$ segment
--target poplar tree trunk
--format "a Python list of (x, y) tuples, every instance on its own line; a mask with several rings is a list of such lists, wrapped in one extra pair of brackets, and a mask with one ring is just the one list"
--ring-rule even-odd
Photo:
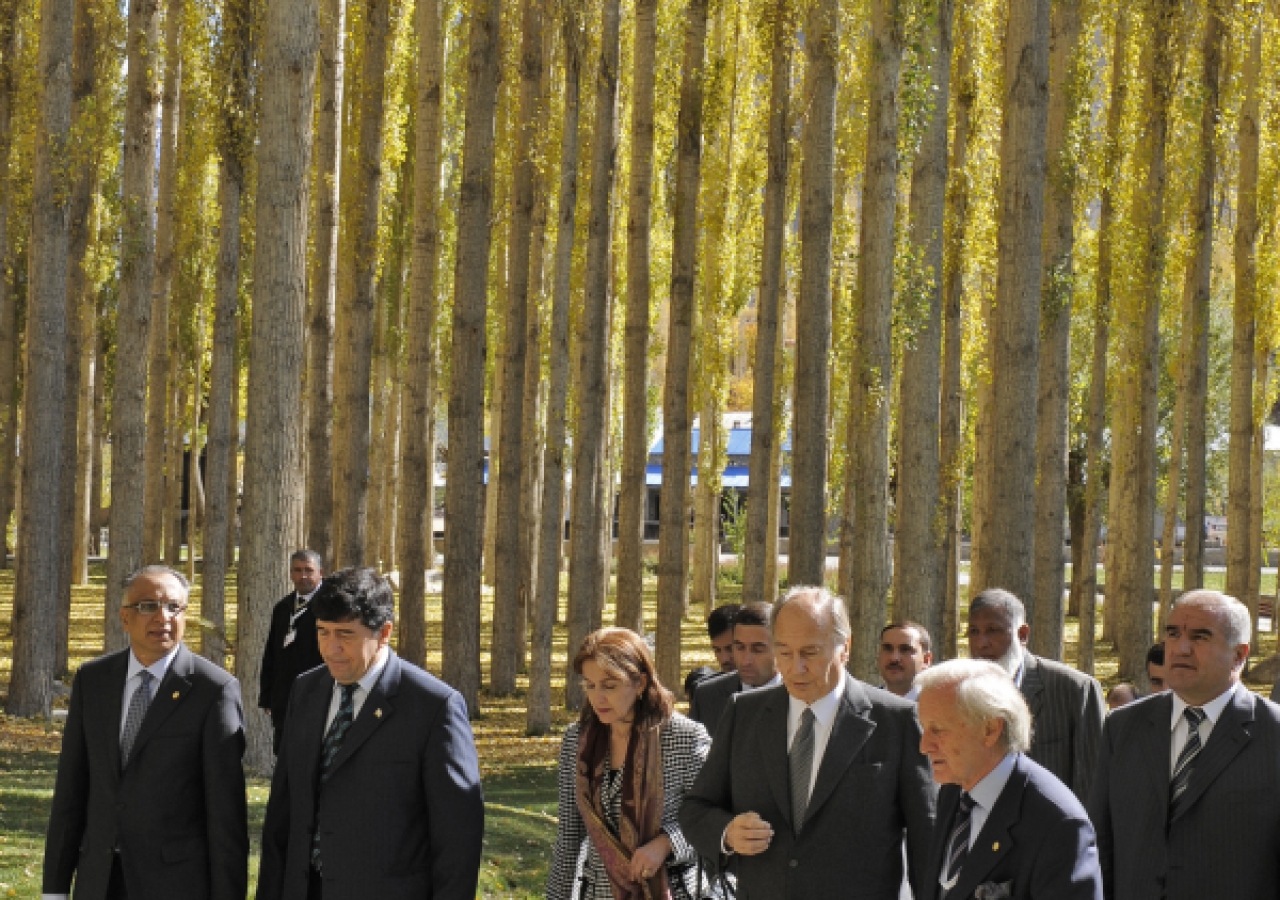
[(534, 601), (532, 605), (532, 626), (526, 730), (530, 735), (546, 734), (551, 728), (551, 678), (553, 633), (558, 609), (562, 546), (564, 534), (564, 466), (569, 352), (568, 329), (571, 266), (576, 213), (579, 140), (581, 49), (580, 22), (572, 5), (566, 5), (564, 13), (564, 105), (560, 157), (558, 214), (548, 351), (550, 369), (543, 479), (543, 495)]
[(338, 201), (341, 167), (342, 117), (345, 69), (345, 0), (322, 0), (320, 9), (319, 112), (316, 125), (315, 209), (312, 241), (314, 246), (311, 275), (307, 383), (307, 546), (318, 553), (326, 566), (333, 564), (333, 478), (332, 459), (334, 386), (333, 379), (338, 243)]
[(167, 0), (165, 13), (164, 84), (161, 99), (163, 110), (160, 138), (160, 156), (155, 233), (155, 259), (151, 291), (151, 316), (145, 457), (144, 465), (146, 473), (143, 558), (145, 563), (159, 563), (165, 556), (163, 539), (168, 484), (178, 476), (168, 468), (166, 441), (170, 426), (168, 414), (172, 400), (171, 383), (169, 311), (175, 263), (175, 200), (181, 116), (182, 59), (181, 50), (184, 0)]
[(117, 611), (124, 593), (124, 579), (143, 563), (146, 418), (147, 353), (149, 333), (152, 327), (151, 292), (154, 258), (153, 202), (154, 198), (157, 86), (150, 61), (159, 55), (157, 19), (158, 0), (131, 0), (128, 21), (127, 82), (122, 163), (122, 203), (121, 244), (132, 249), (121, 258), (120, 289), (116, 324), (117, 334), (112, 403), (109, 550), (104, 618), (104, 651), (122, 649), (127, 643)]
[(520, 78), (519, 115), (514, 146), (511, 218), (509, 232), (508, 283), (503, 397), (499, 481), (491, 487), (497, 492), (495, 557), (509, 562), (497, 566), (494, 596), (493, 634), (491, 649), (491, 689), (500, 696), (514, 693), (521, 660), (519, 608), (522, 567), (518, 564), (520, 540), (525, 523), (521, 508), (526, 433), (524, 408), (530, 288), (529, 282), (536, 159), (532, 155), (540, 95), (543, 62), (542, 13), (538, 0), (522, 0), (522, 41), (519, 65)]
[[(595, 119), (593, 124), (589, 215), (583, 285), (579, 376), (574, 451), (571, 523), (572, 533), (568, 590), (568, 644), (570, 660), (591, 629), (591, 611), (598, 601), (596, 587), (602, 557), (599, 531), (607, 525), (602, 515), (601, 474), (605, 467), (602, 456), (607, 420), (608, 370), (609, 268), (612, 221), (611, 195), (615, 176), (620, 0), (604, 0), (601, 15), (601, 48), (596, 77)], [(566, 708), (577, 709), (584, 698), (571, 670), (566, 676)]]
[(334, 516), (342, 524), (337, 530), (335, 568), (368, 563), (368, 510), (370, 482), (370, 385), (374, 336), (378, 245), (378, 213), (381, 197), (385, 94), (389, 33), (398, 11), (389, 0), (373, 0), (366, 6), (365, 43), (361, 57), (359, 148), (355, 176), (350, 182), (354, 197), (350, 205), (350, 220), (346, 225), (353, 237), (353, 289), (349, 300), (341, 296), (338, 311), (337, 339), (341, 341), (345, 352), (338, 354), (335, 378), (335, 417), (334, 442), (343, 449), (335, 455)]
[(0, 0), (0, 174), (0, 209), (0, 569), (8, 566), (10, 551), (7, 534), (14, 503), (14, 450), (18, 420), (19, 397), (17, 392), (19, 339), (16, 292), (11, 290), (6, 271), (10, 256), (8, 225), (11, 191), (9, 172), (14, 96), (17, 79), (13, 65), (18, 33), (17, 0)]
[(1244, 601), (1248, 592), (1251, 553), (1248, 539), (1251, 517), (1251, 460), (1255, 423), (1253, 402), (1257, 309), (1257, 266), (1260, 105), (1258, 84), (1261, 73), (1262, 30), (1258, 26), (1252, 35), (1243, 66), (1244, 98), (1238, 121), (1237, 143), (1240, 157), (1236, 207), (1236, 227), (1234, 239), (1235, 290), (1233, 308), (1228, 476), (1227, 568), (1226, 593)]
[(940, 0), (927, 39), (930, 50), (930, 93), (933, 105), (912, 168), (909, 216), (911, 255), (921, 264), (920, 277), (912, 281), (912, 291), (924, 294), (911, 298), (913, 308), (923, 308), (923, 322), (915, 322), (914, 339), (903, 350), (900, 392), (897, 513), (894, 549), (894, 618), (908, 618), (922, 623), (936, 640), (943, 637), (946, 591), (943, 584), (945, 539), (950, 527), (940, 516), (940, 409), (945, 225), (948, 170), (948, 124), (952, 46), (953, 0)]
[(673, 688), (682, 683), (680, 625), (686, 608), (689, 564), (689, 539), (687, 506), (690, 472), (690, 434), (689, 383), (694, 297), (697, 275), (697, 227), (700, 181), (706, 33), (708, 0), (691, 0), (687, 5), (677, 137), (668, 340), (663, 403), (663, 478), (661, 486), (657, 607), (656, 664), (659, 681)]
[(1263, 561), (1264, 471), (1265, 431), (1265, 420), (1270, 405), (1269, 376), (1273, 355), (1264, 344), (1256, 348), (1255, 355), (1256, 384), (1255, 425), (1251, 459), (1251, 502), (1249, 530), (1246, 536), (1250, 552), (1249, 563), (1249, 578), (1246, 596), (1243, 600), (1249, 608), (1255, 634), (1258, 628), (1261, 593), (1261, 568)]
[[(790, 585), (823, 585), (827, 538), (826, 489), (828, 453), (829, 362), (832, 321), (831, 283), (834, 182), (836, 76), (839, 47), (839, 12), (836, 0), (817, 0), (811, 8), (805, 29), (806, 95), (809, 105), (804, 124), (800, 211), (801, 273), (796, 309), (796, 357), (789, 566)], [(877, 0), (873, 8), (885, 13)]]
[(956, 68), (956, 106), (953, 144), (951, 150), (946, 214), (944, 218), (945, 238), (943, 317), (944, 322), (940, 426), (940, 490), (944, 528), (945, 600), (942, 635), (933, 635), (937, 655), (945, 659), (954, 658), (958, 653), (959, 579), (964, 474), (963, 469), (962, 305), (964, 288), (964, 249), (970, 202), (969, 166), (970, 144), (981, 132), (971, 126), (977, 90), (973, 67), (975, 22), (970, 12), (963, 10)]
[(646, 491), (645, 472), (649, 448), (647, 376), (648, 372), (651, 291), (650, 282), (650, 237), (653, 168), (655, 65), (658, 0), (638, 0), (635, 7), (635, 43), (633, 54), (631, 148), (627, 233), (627, 304), (624, 347), (625, 358), (621, 493), (619, 515), (616, 625), (644, 634), (643, 581), (643, 550)]
[(497, 0), (471, 0), (462, 172), (458, 213), (449, 411), (443, 594), (443, 678), (464, 695), (472, 716), (479, 712), (480, 664), (480, 592), (484, 450), (483, 445), (487, 291), (491, 239), (490, 218), (493, 196), (494, 122), (500, 73), (500, 7)]
[(306, 313), (306, 246), (312, 142), (312, 122), (319, 41), (317, 0), (278, 0), (267, 6), (262, 58), (260, 132), (257, 154), (257, 219), (253, 275), (253, 312), (250, 353), (244, 488), (244, 532), (254, 538), (245, 542), (239, 571), (236, 670), (244, 692), (248, 768), (258, 772), (271, 770), (271, 722), (257, 709), (261, 648), (266, 640), (273, 602), (286, 591), (286, 571), (283, 563), (302, 536), (302, 378), (304, 363), (301, 339)]
[(1058, 0), (1052, 8), (1050, 44), (1050, 85), (1046, 140), (1043, 254), (1040, 293), (1040, 348), (1036, 418), (1033, 558), (1034, 567), (1031, 646), (1037, 654), (1061, 661), (1064, 637), (1064, 538), (1066, 533), (1068, 422), (1070, 414), (1070, 331), (1074, 285), (1074, 202), (1077, 173), (1069, 137), (1079, 104), (1077, 53), (1082, 26), (1079, 0)]
[[(103, 377), (97, 362), (97, 346), (100, 340), (97, 325), (97, 291), (88, 291), (84, 299), (86, 307), (81, 317), (81, 356), (77, 366), (79, 421), (77, 428), (77, 451), (78, 467), (75, 478), (74, 523), (71, 545), (71, 582), (77, 586), (89, 586), (88, 558), (91, 541), (93, 481), (96, 469), (95, 450), (101, 423), (97, 416), (99, 411), (95, 401), (95, 385)], [(90, 246), (97, 245), (100, 210), (96, 205), (93, 211)]]
[(1180, 6), (1173, 0), (1150, 0), (1147, 19), (1151, 29), (1143, 48), (1144, 93), (1141, 111), (1146, 135), (1135, 219), (1142, 246), (1132, 308), (1116, 318), (1123, 330), (1117, 356), (1121, 388), (1112, 430), (1111, 533), (1108, 560), (1117, 570), (1107, 576), (1108, 605), (1116, 601), (1120, 677), (1146, 689), (1145, 655), (1152, 641), (1154, 492), (1157, 413), (1157, 366), (1159, 346), (1159, 294), (1163, 280), (1167, 247), (1167, 227), (1164, 211), (1166, 176), (1166, 146), (1174, 81), (1172, 34)]
[(188, 392), (181, 365), (180, 321), (190, 313), (186, 303), (179, 305), (170, 321), (170, 361), (168, 381), (171, 390), (166, 411), (167, 428), (164, 448), (165, 466), (168, 476), (164, 483), (165, 494), (163, 536), (164, 562), (174, 568), (180, 567), (182, 539), (181, 529), (182, 473), (185, 430), (184, 415), (188, 398)]
[(973, 591), (990, 586), (1006, 588), (1027, 602), (1029, 619), (1035, 621), (1032, 560), (1035, 512), (1035, 449), (1043, 227), (1045, 218), (1046, 134), (1049, 99), (1050, 0), (1030, 0), (1010, 5), (1004, 55), (1005, 89), (1001, 137), (997, 285), (992, 321), (991, 368), (992, 412), (987, 483), (981, 496), (986, 510), (979, 527), (984, 560), (981, 584), (970, 583)]
[[(775, 0), (771, 22), (770, 91), (760, 279), (757, 301), (757, 327), (753, 376), (752, 429), (747, 506), (747, 529), (744, 549), (742, 603), (771, 602), (776, 591), (776, 504), (770, 501), (774, 491), (772, 459), (780, 439), (774, 414), (779, 316), (785, 284), (783, 257), (786, 223), (791, 56), (794, 31), (793, 10), (788, 0)], [(766, 577), (768, 554), (774, 553), (775, 578), (771, 584)]]
[[(703, 378), (706, 395), (699, 426), (699, 446), (696, 459), (698, 478), (694, 491), (694, 520), (692, 578), (689, 601), (691, 606), (703, 608), (701, 614), (704, 619), (709, 616), (715, 605), (718, 563), (719, 501), (718, 479), (716, 470), (720, 455), (720, 409), (715, 400), (712, 382), (715, 376), (712, 371), (704, 371)], [(713, 326), (704, 314), (699, 330), (704, 334)], [(708, 246), (718, 246), (720, 241), (711, 241)]]
[(425, 617), (426, 571), (431, 564), (434, 462), (431, 429), (435, 392), (435, 335), (439, 306), (437, 290), (442, 235), (439, 222), (441, 150), (443, 128), (444, 24), (442, 20), (442, 0), (417, 0), (418, 68), (415, 126), (413, 253), (401, 451), (402, 490), (398, 510), (398, 555), (400, 563), (400, 618), (399, 653), (415, 665), (425, 666), (427, 651)]
[[(1095, 621), (1097, 602), (1097, 549), (1099, 544), (1104, 496), (1104, 433), (1106, 424), (1108, 351), (1112, 308), (1111, 277), (1116, 218), (1114, 177), (1122, 157), (1120, 139), (1128, 87), (1124, 64), (1129, 24), (1128, 10), (1121, 6), (1117, 12), (1111, 59), (1111, 81), (1100, 206), (1098, 234), (1098, 258), (1096, 268), (1092, 358), (1091, 362), (1086, 445), (1085, 518), (1079, 570), (1072, 573), (1081, 599), (1077, 669), (1093, 675)], [(1105, 603), (1108, 611), (1116, 606), (1117, 596), (1113, 593)]]

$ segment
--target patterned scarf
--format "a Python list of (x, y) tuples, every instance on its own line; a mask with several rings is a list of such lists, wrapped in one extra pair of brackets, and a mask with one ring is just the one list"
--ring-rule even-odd
[(605, 821), (601, 792), (610, 740), (610, 729), (593, 718), (582, 726), (578, 749), (576, 776), (576, 801), (588, 833), (607, 872), (615, 900), (671, 900), (665, 864), (648, 880), (638, 883), (631, 879), (630, 862), (634, 851), (657, 837), (660, 831), (664, 803), (662, 759), (659, 733), (660, 726), (637, 721), (632, 728), (624, 767), (618, 834), (614, 835)]

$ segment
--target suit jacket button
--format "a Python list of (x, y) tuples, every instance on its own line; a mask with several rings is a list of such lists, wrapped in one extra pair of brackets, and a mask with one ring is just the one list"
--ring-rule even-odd
[(798, 860), (794, 859), (793, 859), (791, 860), (790, 861), (790, 867), (794, 868), (798, 867)]

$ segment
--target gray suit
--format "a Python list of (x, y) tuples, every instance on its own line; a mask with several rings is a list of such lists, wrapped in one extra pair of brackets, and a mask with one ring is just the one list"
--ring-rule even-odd
[(1167, 824), (1170, 776), (1172, 693), (1150, 696), (1112, 712), (1104, 729), (1100, 759), (1088, 809), (1097, 832), (1107, 900), (1274, 900), (1280, 893), (1280, 707), (1237, 686), (1194, 765), (1177, 817)]
[(921, 733), (911, 703), (849, 677), (819, 766), (802, 831), (796, 835), (792, 827), (787, 736), (789, 697), (785, 685), (736, 695), (719, 723), (710, 754), (683, 805), (679, 819), (685, 835), (705, 858), (726, 862), (720, 851), (723, 834), (735, 815), (753, 810), (773, 826), (774, 835), (768, 850), (756, 856), (729, 856), (728, 863), (737, 876), (738, 900), (806, 900), (828, 897), (897, 900), (903, 876), (902, 840), (905, 828), (914, 885), (924, 882), (936, 793), (928, 762), (919, 751)]
[(1024, 668), (1021, 689), (1033, 717), (1032, 744), (1028, 755), (1058, 778), (1084, 802), (1089, 795), (1105, 713), (1105, 704), (1100, 685), (1095, 679), (1061, 663), (1038, 657), (1024, 651)]
[(691, 698), (689, 719), (702, 723), (713, 737), (723, 712), (735, 694), (742, 692), (743, 684), (739, 675), (735, 671), (716, 675), (703, 681), (697, 686)]
[(74, 680), (46, 841), (42, 891), (51, 894), (69, 893), (74, 875), (76, 900), (99, 900), (106, 895), (117, 848), (127, 891), (136, 900), (165, 897), (199, 900), (243, 900), (247, 889), (248, 843), (245, 782), (241, 763), (244, 739), (239, 683), (231, 675), (180, 645), (165, 677), (154, 688), (152, 699), (123, 772), (120, 765), (122, 706), (130, 649), (84, 663)]

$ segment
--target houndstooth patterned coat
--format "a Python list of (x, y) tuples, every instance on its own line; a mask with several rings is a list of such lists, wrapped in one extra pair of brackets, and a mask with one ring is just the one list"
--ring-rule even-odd
[[(574, 722), (565, 731), (559, 762), (559, 825), (546, 891), (547, 900), (614, 900), (606, 871), (587, 833), (576, 803), (576, 766), (580, 723)], [(711, 741), (703, 725), (675, 712), (660, 732), (663, 773), (664, 805), (661, 827), (670, 840), (672, 851), (666, 862), (673, 900), (689, 900), (700, 895), (695, 886), (697, 879), (697, 854), (681, 832), (677, 819), (681, 804), (707, 756)], [(621, 802), (622, 769), (608, 769), (601, 790), (606, 822), (616, 834)]]

